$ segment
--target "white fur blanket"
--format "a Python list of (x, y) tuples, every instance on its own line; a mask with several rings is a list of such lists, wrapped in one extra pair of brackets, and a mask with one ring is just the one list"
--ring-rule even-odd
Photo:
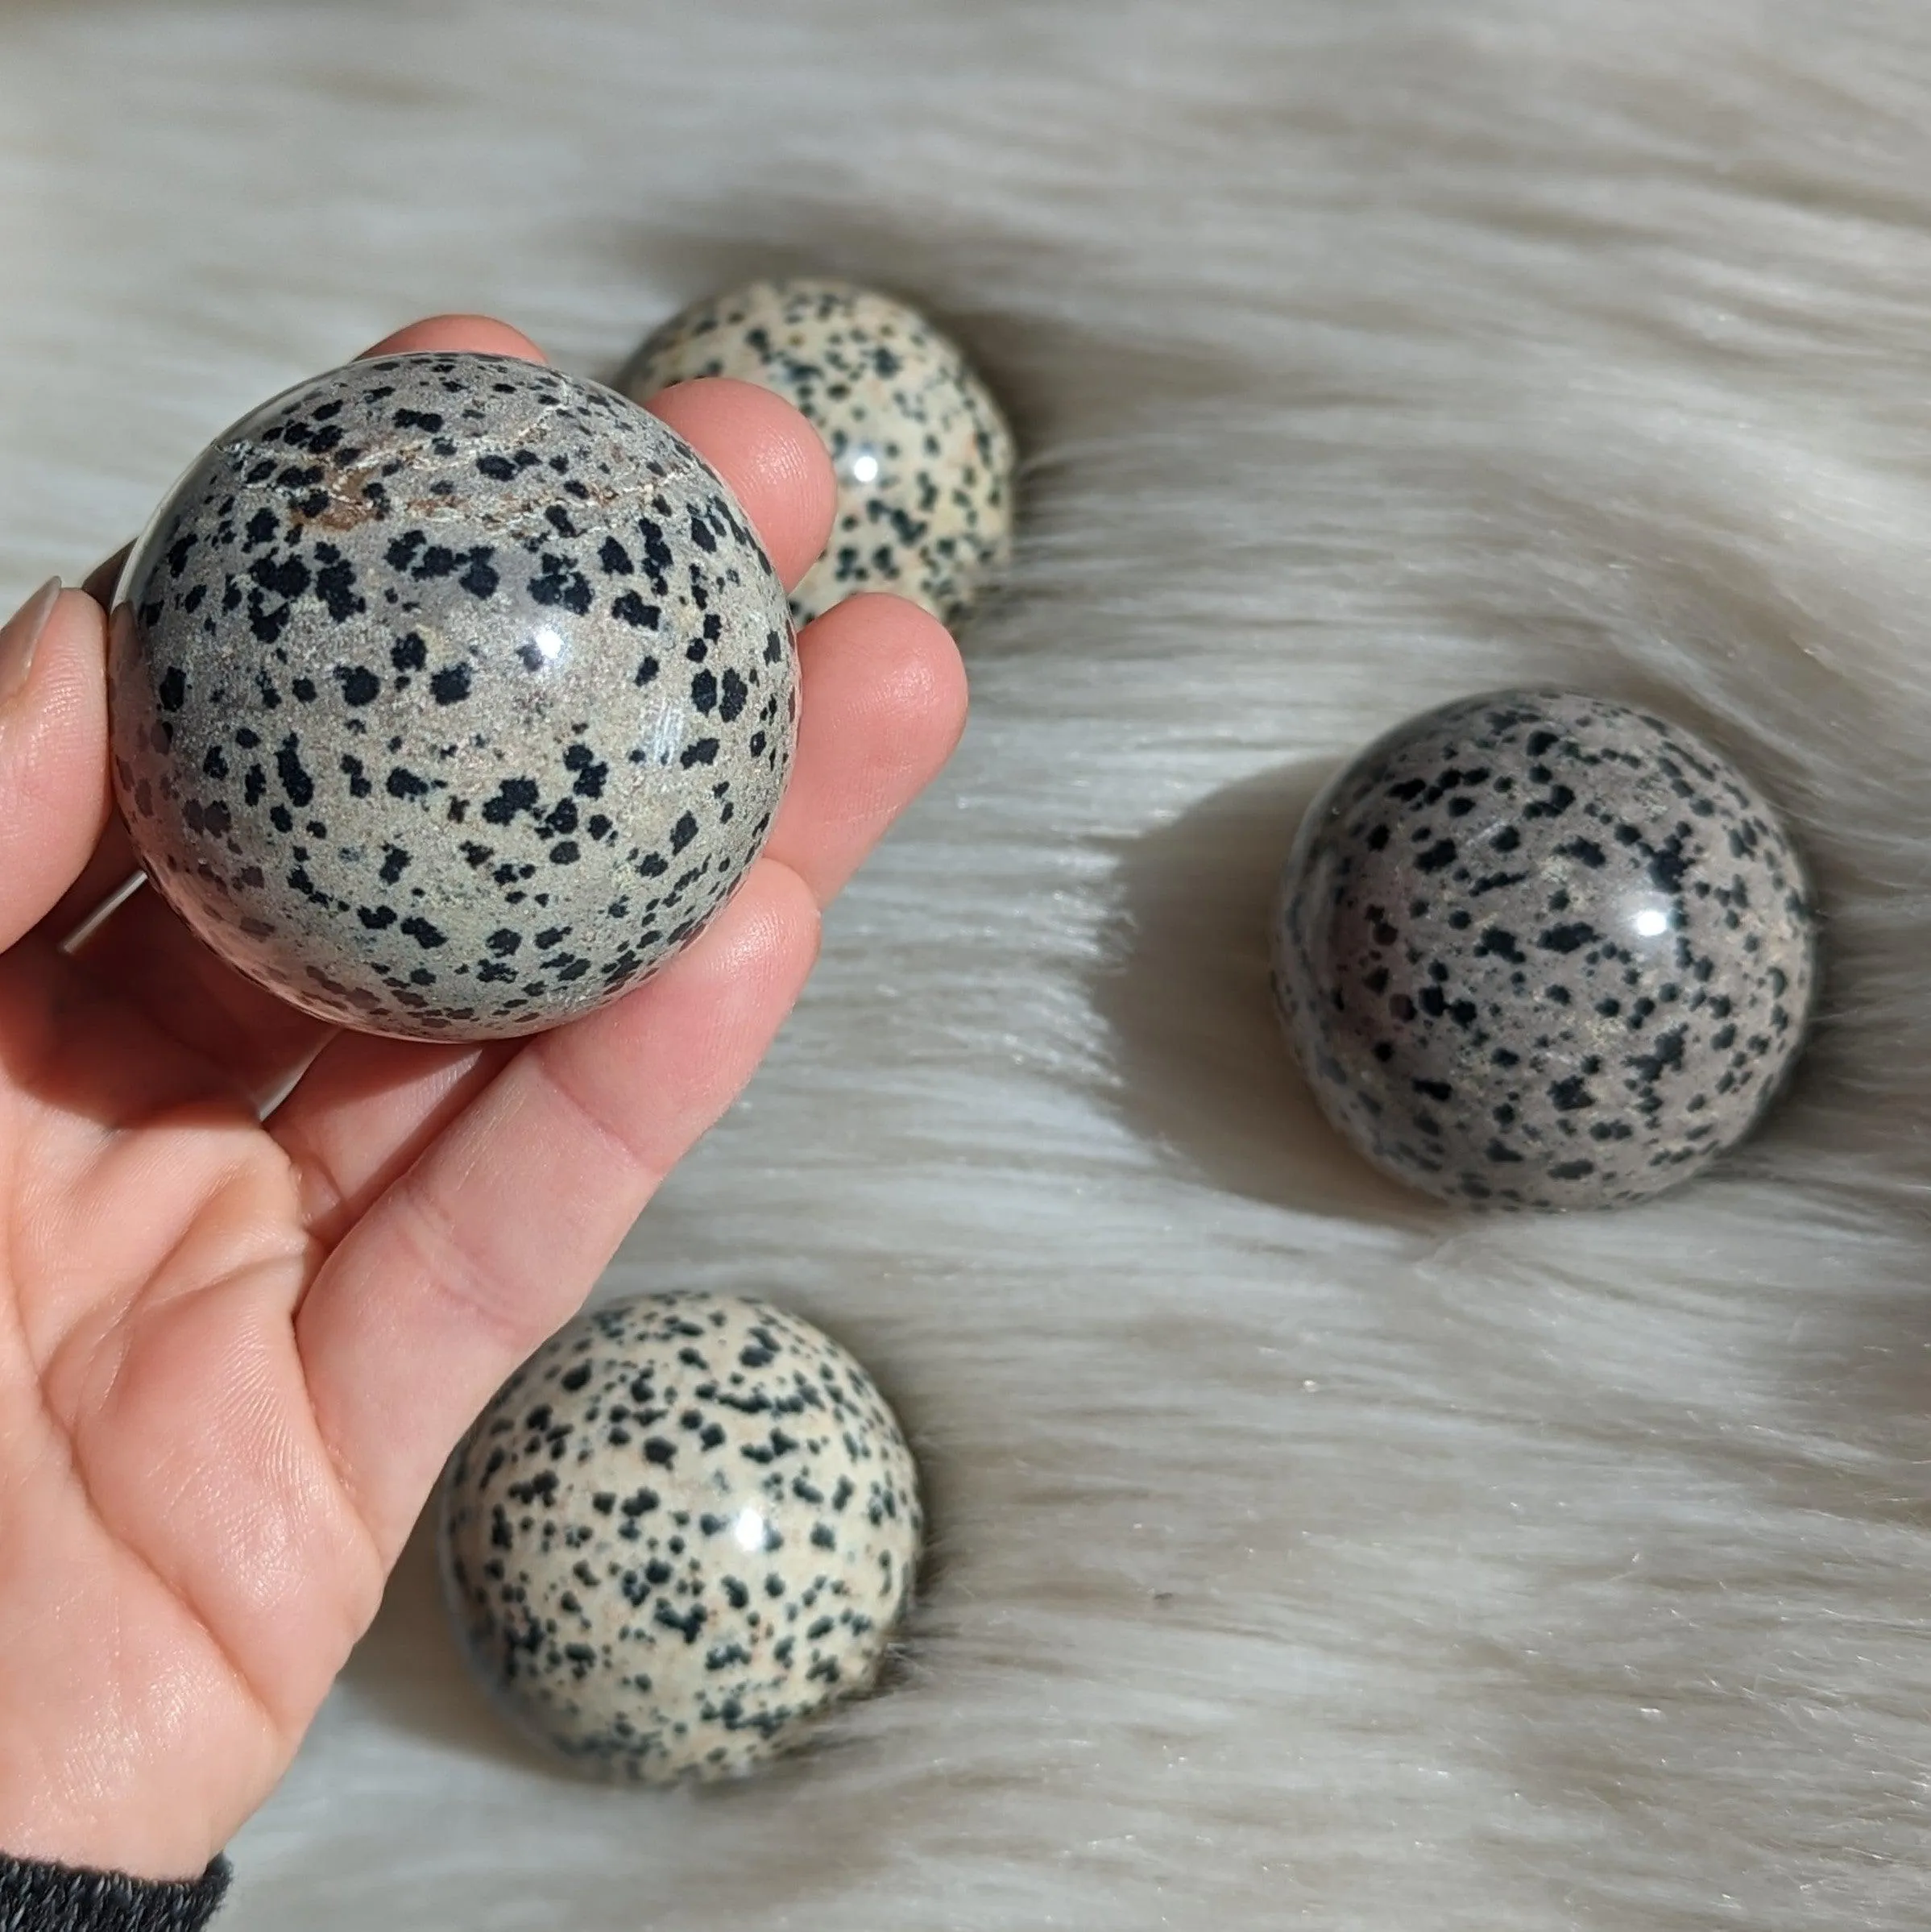
[[(508, 1745), (461, 1676), (418, 1549), (283, 1790), (237, 1843), (233, 1931), (1081, 1932), (1921, 1931), (1931, 1917), (1931, 11), (1850, 0), (716, 0), (7, 2), (0, 6), (0, 594), (84, 568), (130, 532), (202, 440), (250, 404), (422, 311), (494, 309), (595, 373), (678, 301), (769, 266), (829, 267), (919, 295), (957, 325), (1011, 404), (1030, 455), (1028, 527), (1013, 595), (968, 636), (976, 719), (959, 760), (832, 917), (823, 966), (765, 1073), (639, 1225), (611, 1284), (745, 1286), (818, 1318), (875, 1366), (917, 1437), (936, 1528), (935, 1561), (901, 1680), (806, 1761), (740, 1789), (653, 1798), (578, 1789)], [(1301, 801), (1332, 763), (1408, 710), (1528, 676), (1643, 695), (1726, 744), (1790, 809), (1818, 869), (1830, 919), (1826, 1022), (1790, 1101), (1748, 1155), (1675, 1198), (1602, 1218), (1473, 1220), (1382, 1185), (1321, 1126), (1278, 1040), (1265, 993), (1262, 910)]]

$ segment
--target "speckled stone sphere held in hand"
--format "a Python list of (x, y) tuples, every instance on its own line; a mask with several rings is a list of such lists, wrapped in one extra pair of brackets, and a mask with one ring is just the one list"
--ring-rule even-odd
[(962, 620), (1008, 566), (1013, 516), (1014, 442), (1001, 408), (959, 350), (913, 308), (892, 296), (839, 280), (761, 281), (692, 305), (645, 341), (619, 378), (619, 387), (639, 402), (678, 381), (725, 375), (769, 388), (798, 407), (824, 437), (839, 479), (838, 514), (828, 549), (793, 594), (794, 610), (802, 624), (859, 591), (886, 591), (910, 598), (948, 624)]
[(782, 587), (726, 486), (669, 428), (612, 392), (522, 360), (474, 354), (425, 353), (366, 360), (308, 382), (263, 405), (215, 442), (163, 504), (126, 566), (112, 634), (110, 709), (115, 790), (142, 865), (197, 934), (232, 965), (321, 1019), (385, 1034), (456, 1040), (523, 1034), (572, 1018), (618, 996), (686, 944), (736, 885), (765, 839), (789, 764), (796, 705), (794, 643)]
[(922, 1528), (915, 1466), (898, 1425), (862, 1367), (814, 1328), (761, 1302), (690, 1293), (611, 1304), (574, 1320), (506, 1383), (451, 1459), (441, 1488), (438, 1534), (445, 1593), (467, 1660), (496, 1704), (520, 1730), (595, 1776), (653, 1785), (736, 1776), (801, 1743), (835, 1703), (870, 1688), (910, 1601)]
[(1731, 764), (1689, 732), (1648, 713), (1589, 696), (1535, 689), (1476, 697), (1419, 716), (1381, 739), (1338, 776), (1308, 814), (1286, 871), (1274, 931), (1274, 985), (1292, 1043), (1324, 1109), (1370, 1159), (1395, 1177), (1447, 1199), (1516, 1208), (1586, 1208), (1635, 1201), (1679, 1183), (1741, 1140), (1758, 1121), (1799, 1051), (1813, 1001), (1815, 933), (1812, 895), (1803, 865), (1768, 802)]

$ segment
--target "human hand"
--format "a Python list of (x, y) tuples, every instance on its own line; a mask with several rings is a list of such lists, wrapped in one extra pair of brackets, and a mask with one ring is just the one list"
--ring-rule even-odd
[[(0, 1851), (160, 1878), (197, 1875), (279, 1779), (378, 1598), (449, 1448), (508, 1371), (574, 1312), (656, 1185), (749, 1078), (814, 960), (820, 910), (950, 752), (964, 719), (964, 677), (951, 641), (934, 620), (894, 597), (853, 599), (802, 635), (802, 720), (789, 786), (765, 854), (702, 937), (655, 977), (613, 1005), (534, 1040), (458, 1048), (331, 1033), (224, 967), (150, 890), (139, 890), (69, 955), (60, 943), (135, 867), (108, 788), (102, 609), (72, 591), (23, 612), (0, 650)], [(730, 483), (789, 586), (804, 574), (830, 533), (834, 485), (816, 435), (785, 403), (743, 384), (709, 380), (669, 391), (653, 405)], [(537, 356), (525, 338), (480, 318), (444, 317), (408, 329), (369, 351), (463, 348)], [(307, 1068), (265, 1121), (261, 1108)]]

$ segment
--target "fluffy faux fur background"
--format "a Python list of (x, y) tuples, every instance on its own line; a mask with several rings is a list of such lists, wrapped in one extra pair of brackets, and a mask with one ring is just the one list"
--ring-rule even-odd
[[(238, 1842), (233, 1931), (1024, 1931), (1921, 1930), (1931, 1917), (1931, 11), (1844, 0), (725, 1), (0, 6), (0, 594), (84, 568), (131, 530), (205, 437), (254, 401), (421, 311), (491, 309), (598, 373), (676, 303), (759, 268), (827, 267), (910, 291), (957, 325), (1012, 404), (1030, 454), (1030, 521), (1013, 595), (968, 634), (976, 718), (957, 762), (833, 916), (823, 968), (763, 1076), (644, 1218), (607, 1285), (751, 1287), (820, 1319), (875, 1366), (917, 1436), (937, 1528), (933, 1573), (900, 1681), (806, 1762), (728, 1793), (644, 1799), (577, 1789), (506, 1744), (461, 1676), (418, 1549), (284, 1789)], [(1333, 762), (1412, 708), (1531, 676), (1643, 697), (1710, 732), (1762, 777), (1806, 834), (1830, 912), (1828, 1018), (1791, 1101), (1748, 1155), (1675, 1199), (1597, 1219), (1471, 1219), (1382, 1186), (1324, 1129), (1279, 1046), (1265, 994), (1262, 912), (1300, 806)]]

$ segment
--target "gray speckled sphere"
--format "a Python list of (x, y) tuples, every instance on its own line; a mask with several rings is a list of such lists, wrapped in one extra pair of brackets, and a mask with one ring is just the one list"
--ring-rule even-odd
[(796, 707), (793, 641), (782, 586), (722, 481), (669, 429), (615, 392), (537, 365), (496, 356), (432, 352), (366, 360), (300, 384), (259, 408), (213, 442), (162, 505), (125, 568), (111, 638), (110, 710), (115, 789), (142, 865), (189, 927), (230, 964), (320, 1018), (376, 1033), (455, 1041), (519, 1034), (553, 1025), (613, 999), (686, 943), (736, 886), (764, 842), (789, 768)]
[(1676, 1184), (1746, 1136), (1763, 1114), (1798, 1051), (1810, 1013), (1816, 976), (1813, 903), (1805, 869), (1768, 802), (1731, 764), (1686, 731), (1648, 713), (1587, 695), (1531, 689), (1462, 700), (1410, 720), (1374, 744), (1336, 778), (1308, 814), (1287, 867), (1274, 927), (1274, 988), (1292, 1043), (1321, 1105), (1336, 1125), (1385, 1171), (1438, 1196), (1502, 1207), (1567, 1209), (1631, 1202)]
[(720, 375), (759, 384), (785, 397), (818, 428), (831, 454), (839, 486), (836, 520), (828, 549), (794, 593), (793, 608), (802, 624), (859, 591), (887, 591), (912, 599), (947, 623), (960, 620), (1008, 566), (1013, 513), (1014, 442), (1001, 409), (959, 349), (913, 308), (892, 296), (839, 280), (803, 279), (759, 282), (694, 304), (657, 330), (639, 349), (619, 378), (619, 387), (640, 402), (673, 383)]
[(922, 1528), (915, 1466), (898, 1425), (862, 1367), (804, 1321), (758, 1301), (687, 1293), (606, 1304), (568, 1325), (505, 1383), (450, 1460), (441, 1492), (439, 1539), (445, 1590), (467, 1660), (499, 1706), (520, 1730), (595, 1776), (653, 1785), (736, 1776), (798, 1743), (834, 1704), (870, 1688), (910, 1600)]

